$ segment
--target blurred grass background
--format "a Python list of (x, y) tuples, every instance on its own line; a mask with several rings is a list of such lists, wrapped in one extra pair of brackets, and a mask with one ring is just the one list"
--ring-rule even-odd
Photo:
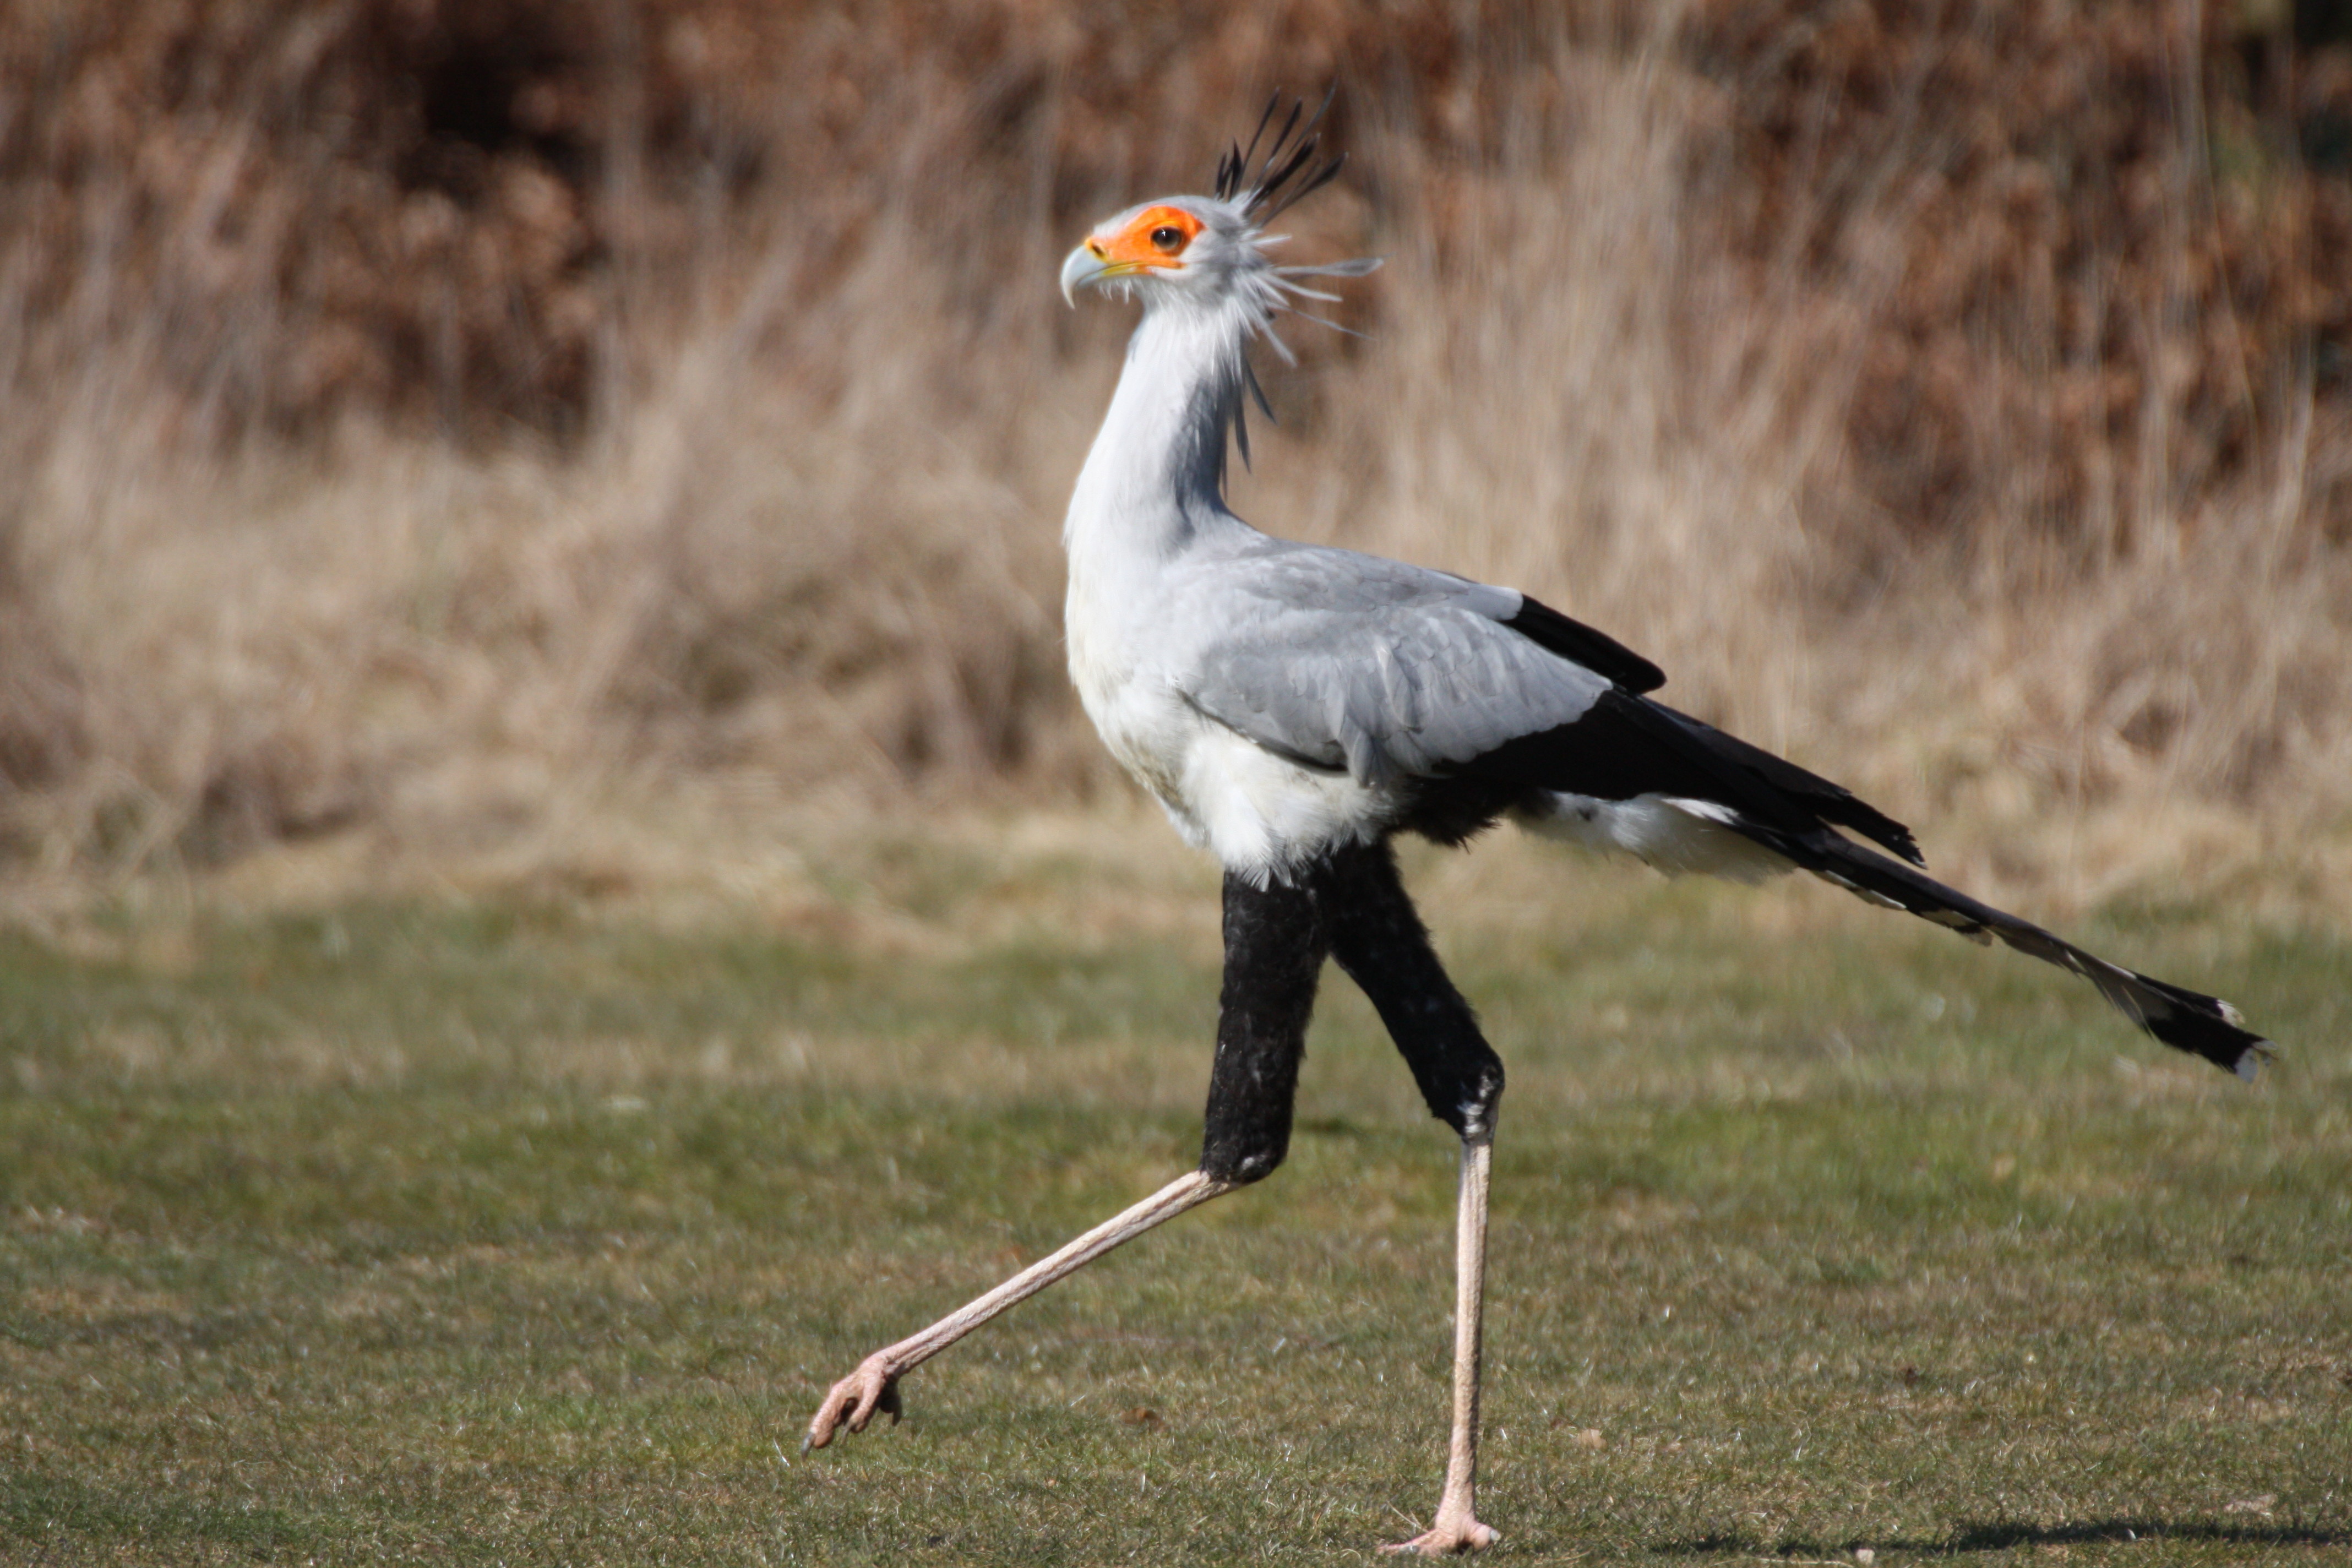
[(1343, 311), (1367, 341), (1301, 331), (1304, 368), (1272, 379), (1285, 421), (1235, 499), (1261, 524), (1512, 582), (1609, 629), (1669, 668), (1675, 700), (1829, 773), (1927, 827), (1936, 862), (1980, 892), (2083, 905), (2150, 884), (2219, 888), (2260, 867), (2339, 911), (2352, 861), (2352, 23), (2328, 4), (1592, 5), (786, 5), (735, 0), (18, 1), (0, 30), (0, 850), (16, 902), (332, 839), (366, 879), (415, 859), (625, 879), (642, 819), (702, 791), (727, 822), (814, 801), (884, 816), (977, 797), (1086, 805), (1122, 791), (1078, 721), (1059, 668), (1057, 517), (1116, 369), (1120, 311), (1062, 309), (1054, 265), (1087, 223), (1150, 191), (1193, 188), (1271, 89), (1335, 83), (1343, 184), (1297, 216), (1301, 251), (1387, 256)]

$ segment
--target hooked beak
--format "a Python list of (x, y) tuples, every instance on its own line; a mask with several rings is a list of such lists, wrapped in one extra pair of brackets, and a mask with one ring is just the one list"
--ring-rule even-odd
[(1116, 269), (1097, 241), (1090, 238), (1072, 251), (1066, 259), (1060, 273), (1060, 285), (1066, 302), (1075, 309), (1076, 290), (1081, 287), (1096, 283), (1114, 273)]

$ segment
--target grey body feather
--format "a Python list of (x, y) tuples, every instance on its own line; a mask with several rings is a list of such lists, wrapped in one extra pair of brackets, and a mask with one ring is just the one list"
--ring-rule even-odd
[(1349, 551), (1290, 543), (1252, 532), (1189, 554), (1170, 567), (1164, 626), (1171, 635), (1154, 658), (1161, 677), (1201, 713), (1280, 756), (1377, 786), (1402, 778), (1437, 776), (1519, 736), (1553, 728), (1583, 715), (1610, 683), (1595, 672), (1559, 658), (1504, 625), (1524, 603), (1518, 592)]

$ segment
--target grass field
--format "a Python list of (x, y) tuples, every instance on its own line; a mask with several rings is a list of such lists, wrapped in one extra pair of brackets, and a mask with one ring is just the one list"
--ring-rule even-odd
[[(1178, 1223), (1022, 1310), (907, 1380), (908, 1421), (803, 1459), (797, 1434), (834, 1376), (1191, 1163), (1215, 994), (1213, 883), (1156, 853), (1128, 868), (1118, 835), (997, 858), (945, 841), (860, 846), (806, 862), (814, 903), (670, 908), (521, 900), (121, 909), (0, 938), (0, 1556), (10, 1563), (1362, 1563), (1434, 1504), (1443, 1455), (1453, 1156), (1359, 997), (1335, 980), (1312, 1041), (1292, 1163), (1268, 1184)], [(2252, 1089), (2131, 1035), (2078, 982), (1805, 888), (1717, 892), (1500, 847), (1410, 868), (1514, 1075), (1498, 1146), (1484, 1510), (1508, 1561), (2189, 1563), (2352, 1561), (2352, 943), (2328, 932), (2143, 907), (2071, 923), (2096, 947), (2239, 1001), (2290, 1053)]]

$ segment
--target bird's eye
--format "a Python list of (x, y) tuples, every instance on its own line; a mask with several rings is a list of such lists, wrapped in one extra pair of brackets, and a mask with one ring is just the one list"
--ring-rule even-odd
[(1172, 255), (1181, 248), (1185, 241), (1185, 235), (1175, 226), (1161, 226), (1151, 232), (1150, 238), (1154, 247), (1164, 254)]

